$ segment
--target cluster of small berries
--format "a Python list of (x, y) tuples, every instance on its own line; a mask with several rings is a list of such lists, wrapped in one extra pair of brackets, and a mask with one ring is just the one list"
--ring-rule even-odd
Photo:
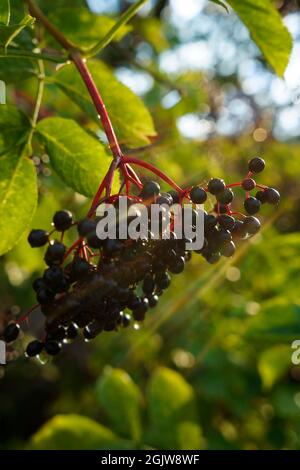
[[(56, 355), (61, 351), (63, 343), (67, 343), (75, 339), (81, 328), (83, 337), (88, 341), (94, 338), (103, 331), (110, 331), (129, 326), (132, 321), (137, 322), (143, 321), (148, 310), (156, 306), (160, 297), (169, 286), (171, 281), (171, 274), (181, 274), (193, 253), (186, 249), (186, 244), (192, 241), (185, 238), (179, 238), (171, 230), (169, 239), (152, 239), (151, 234), (147, 238), (135, 240), (128, 238), (124, 240), (119, 238), (102, 240), (97, 236), (96, 229), (99, 219), (94, 214), (78, 222), (74, 222), (72, 214), (64, 210), (56, 213), (53, 218), (54, 230), (50, 233), (43, 230), (32, 230), (28, 238), (29, 244), (33, 247), (47, 246), (44, 258), (47, 267), (42, 276), (34, 281), (33, 287), (36, 292), (38, 305), (45, 316), (45, 330), (43, 338), (34, 340), (27, 345), (26, 354), (30, 357), (37, 356), (43, 351), (50, 355)], [(277, 205), (280, 199), (279, 193), (275, 189), (255, 184), (254, 175), (264, 170), (265, 162), (257, 156), (249, 162), (249, 171), (245, 179), (239, 183), (228, 185), (221, 179), (212, 178), (206, 187), (197, 186), (187, 189), (182, 195), (173, 190), (163, 194), (157, 182), (147, 181), (137, 199), (151, 208), (152, 203), (171, 206), (175, 203), (182, 204), (186, 200), (193, 204), (206, 204), (209, 193), (213, 200), (213, 208), (211, 212), (204, 211), (204, 244), (202, 248), (194, 251), (211, 264), (216, 263), (222, 256), (231, 257), (235, 253), (237, 240), (249, 238), (260, 230), (260, 221), (254, 215), (258, 213), (262, 204), (267, 203)], [(245, 192), (244, 208), (247, 215), (231, 210), (234, 198), (233, 187), (241, 187)], [(3, 337), (6, 342), (12, 342), (17, 338), (20, 330), (20, 323), (9, 323), (4, 332)], [(80, 238), (68, 249), (63, 242), (64, 232), (75, 227)], [(51, 238), (52, 233), (61, 233), (59, 241)], [(132, 199), (128, 198), (129, 206), (134, 204)], [(118, 197), (113, 203), (118, 208)], [(256, 190), (255, 196), (250, 195), (252, 190)], [(197, 217), (197, 212), (193, 210), (193, 217)]]

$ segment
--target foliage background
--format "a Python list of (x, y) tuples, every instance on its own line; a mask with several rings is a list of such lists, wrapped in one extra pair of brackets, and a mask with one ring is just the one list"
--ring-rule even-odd
[[(262, 182), (279, 188), (284, 200), (276, 212), (263, 208), (264, 226), (262, 233), (240, 248), (235, 257), (216, 266), (208, 266), (196, 256), (184, 274), (176, 278), (156, 309), (150, 313), (142, 328), (103, 334), (93, 343), (75, 342), (60, 358), (44, 365), (22, 358), (10, 362), (0, 383), (0, 447), (4, 449), (35, 448), (144, 448), (263, 449), (300, 448), (300, 367), (291, 363), (291, 342), (300, 338), (300, 301), (298, 283), (300, 267), (299, 131), (300, 117), (300, 78), (295, 57), (299, 51), (299, 10), (295, 2), (276, 3), (294, 39), (293, 54), (283, 80), (275, 76), (249, 37), (247, 30), (233, 13), (227, 14), (222, 7), (206, 1), (174, 0), (168, 2), (152, 2), (131, 22), (132, 30), (101, 53), (101, 60), (113, 67), (115, 75), (144, 100), (153, 117), (159, 137), (148, 147), (130, 151), (153, 162), (183, 184), (201, 183), (213, 175), (237, 182), (244, 173), (248, 159), (259, 153), (268, 163)], [(2, 257), (0, 271), (1, 319), (10, 313), (17, 316), (34, 302), (31, 282), (43, 268), (42, 253), (28, 249), (26, 235), (13, 249)], [(39, 204), (32, 226), (49, 227), (52, 213), (58, 208), (69, 208), (80, 217), (88, 205), (88, 199), (65, 185), (54, 171), (46, 154), (38, 146), (34, 160), (38, 174)], [(37, 84), (30, 71), (25, 75), (22, 61), (0, 61), (0, 78), (9, 77), (8, 103), (15, 104), (26, 112), (31, 112)], [(40, 116), (72, 118), (94, 131), (96, 124), (48, 79)], [(81, 29), (58, 8), (54, 12), (51, 1), (38, 2), (75, 41), (90, 43), (99, 30), (99, 23), (93, 28)], [(92, 10), (105, 15), (117, 15), (127, 2), (93, 0), (88, 5)], [(89, 8), (84, 1), (59, 0), (55, 3), (62, 8)], [(123, 141), (134, 146), (145, 145), (138, 134), (134, 137), (129, 128), (122, 136)], [(137, 119), (132, 107), (127, 118)], [(53, 66), (46, 65), (49, 78)], [(21, 341), (28, 341), (29, 330)], [(19, 40), (27, 41), (25, 32)], [(117, 95), (113, 105), (118, 109)]]

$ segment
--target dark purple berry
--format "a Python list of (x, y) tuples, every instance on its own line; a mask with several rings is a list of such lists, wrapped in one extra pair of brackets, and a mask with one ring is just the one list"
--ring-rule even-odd
[(28, 344), (26, 349), (26, 353), (28, 357), (34, 357), (38, 355), (42, 352), (44, 348), (44, 344), (36, 339)]
[(44, 282), (51, 290), (51, 288), (55, 288), (61, 284), (63, 279), (63, 272), (61, 268), (57, 266), (52, 266), (45, 270), (43, 277)]
[(230, 230), (230, 231), (234, 228), (235, 224), (235, 220), (234, 217), (231, 216), (226, 214), (223, 214), (219, 216), (218, 217), (217, 221), (218, 219), (219, 226), (226, 230)]
[(96, 221), (89, 219), (85, 219), (81, 221), (79, 221), (77, 227), (78, 233), (81, 237), (85, 237), (92, 232), (96, 230), (96, 225), (97, 225)]
[(233, 200), (234, 199), (234, 195), (233, 191), (229, 188), (225, 188), (223, 191), (217, 194), (217, 199), (220, 204), (226, 205), (230, 204)]
[(12, 342), (16, 340), (20, 332), (20, 328), (19, 324), (15, 323), (11, 323), (7, 325), (3, 333), (3, 337), (5, 342), (8, 343)]
[(254, 197), (251, 196), (244, 201), (244, 205), (245, 209), (248, 214), (253, 215), (259, 212), (261, 205), (260, 201)]
[(56, 229), (56, 230), (60, 231), (64, 231), (70, 228), (73, 222), (73, 217), (71, 211), (62, 210), (56, 212), (53, 218), (53, 222)]
[(50, 266), (53, 264), (60, 264), (63, 260), (66, 250), (66, 248), (64, 244), (60, 242), (56, 241), (52, 241), (47, 249), (45, 256), (45, 262)]
[(50, 341), (46, 341), (44, 345), (45, 350), (49, 355), (54, 356), (60, 353), (62, 347), (61, 343), (58, 342), (53, 340), (48, 340)]
[(256, 194), (256, 199), (258, 199), (261, 203), (262, 204), (267, 202), (267, 194), (265, 190), (259, 190)]
[(36, 229), (31, 231), (28, 237), (28, 241), (31, 247), (35, 248), (36, 247), (41, 247), (45, 245), (48, 241), (49, 234), (47, 231), (43, 230)]
[(191, 201), (195, 204), (203, 204), (207, 199), (207, 194), (205, 190), (204, 189), (197, 186), (191, 189), (190, 194)]
[(242, 187), (245, 191), (249, 191), (253, 190), (256, 186), (256, 181), (250, 178), (247, 178), (242, 181)]
[(244, 223), (243, 223), (245, 231), (249, 234), (253, 235), (257, 233), (260, 229), (261, 225), (259, 219), (256, 219), (258, 218), (251, 216), (249, 216), (244, 219)]
[(280, 200), (280, 193), (276, 190), (273, 188), (268, 188), (266, 191), (266, 201), (270, 204), (275, 205), (279, 204)]
[(225, 187), (225, 182), (221, 179), (217, 178), (213, 178), (209, 181), (208, 186), (208, 190), (211, 194), (216, 195), (224, 191)]
[(259, 173), (263, 171), (265, 167), (265, 162), (262, 158), (258, 157), (254, 157), (256, 158), (251, 159), (248, 164), (249, 171), (255, 173)]

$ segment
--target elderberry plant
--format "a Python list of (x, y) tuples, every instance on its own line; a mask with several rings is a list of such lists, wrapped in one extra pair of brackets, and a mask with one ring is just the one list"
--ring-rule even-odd
[[(81, 77), (80, 87), (84, 86), (93, 104), (93, 114), (99, 116), (113, 159), (93, 197), (91, 206), (84, 219), (78, 221), (67, 208), (56, 212), (52, 220), (52, 226), (32, 230), (27, 239), (32, 248), (45, 247), (44, 259), (46, 267), (41, 277), (34, 280), (33, 287), (38, 303), (16, 321), (7, 324), (2, 336), (8, 344), (18, 339), (22, 323), (27, 321), (33, 311), (39, 308), (44, 316), (44, 330), (40, 336), (29, 343), (26, 348), (26, 356), (33, 357), (44, 352), (53, 357), (62, 350), (63, 344), (75, 340), (80, 333), (88, 342), (104, 331), (112, 331), (128, 327), (131, 322), (142, 322), (148, 310), (156, 307), (160, 297), (169, 286), (173, 276), (182, 273), (192, 256), (192, 251), (187, 249), (188, 239), (178, 237), (174, 228), (174, 219), (170, 219), (168, 226), (169, 236), (165, 238), (162, 228), (158, 239), (153, 239), (150, 232), (146, 238), (133, 239), (128, 236), (124, 239), (118, 236), (119, 228), (116, 224), (116, 236), (102, 240), (97, 234), (97, 225), (101, 218), (96, 214), (100, 204), (110, 204), (118, 210), (120, 198), (126, 198), (129, 209), (142, 202), (148, 209), (148, 219), (151, 224), (151, 207), (155, 204), (162, 208), (176, 204), (180, 206), (184, 219), (186, 203), (195, 208), (199, 204), (203, 205), (204, 227), (204, 245), (194, 251), (195, 256), (199, 255), (210, 264), (216, 263), (223, 257), (233, 257), (238, 242), (249, 238), (258, 233), (261, 224), (256, 216), (264, 203), (277, 206), (281, 198), (277, 190), (256, 182), (256, 176), (264, 170), (265, 162), (260, 156), (250, 159), (245, 177), (241, 181), (232, 183), (217, 177), (212, 178), (204, 185), (182, 188), (161, 170), (147, 162), (129, 155), (123, 149), (118, 140), (107, 109), (86, 59), (98, 53), (114, 35), (117, 28), (112, 28), (100, 43), (88, 51), (78, 48), (55, 27), (32, 0), (26, 0), (30, 13), (61, 46), (67, 55), (48, 56), (38, 52), (40, 83), (35, 111), (32, 120), (32, 127), (23, 150), (29, 151), (36, 128), (47, 150), (52, 151), (54, 167), (65, 157), (65, 142), (59, 142), (55, 149), (55, 135), (49, 135), (49, 129), (56, 128), (50, 118), (47, 125), (38, 123), (39, 107), (42, 95), (44, 75), (43, 60), (50, 60), (59, 62), (70, 61), (74, 67), (71, 72)], [(119, 22), (123, 25), (145, 1), (141, 0), (134, 5)], [(70, 247), (64, 243), (67, 230), (78, 236)], [(235, 198), (237, 189), (243, 192), (244, 198), (243, 208), (239, 206), (239, 200)], [(151, 177), (145, 182), (138, 172), (139, 168), (150, 173)], [(75, 130), (77, 135), (82, 132), (81, 128), (66, 125), (66, 131)], [(117, 172), (122, 181), (116, 193), (114, 190)], [(95, 167), (84, 167), (85, 173), (95, 175)], [(61, 174), (68, 184), (69, 178), (62, 164)], [(194, 229), (197, 213), (194, 209), (191, 225)], [(162, 192), (160, 182), (169, 186), (168, 192)], [(131, 224), (132, 218), (128, 211), (126, 218), (127, 227)], [(83, 107), (91, 114), (91, 102)], [(70, 74), (70, 70), (59, 72), (61, 77)], [(74, 189), (82, 189), (82, 185), (76, 181)], [(85, 193), (91, 196), (91, 190), (85, 188)], [(75, 170), (83, 171), (80, 163)], [(164, 226), (163, 215), (159, 225)], [(73, 93), (75, 102), (79, 97)], [(108, 72), (103, 68), (103, 75)]]

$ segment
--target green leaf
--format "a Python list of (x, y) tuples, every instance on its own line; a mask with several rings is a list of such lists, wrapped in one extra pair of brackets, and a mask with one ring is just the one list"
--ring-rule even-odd
[(248, 319), (246, 325), (246, 336), (252, 339), (260, 339), (264, 341), (276, 342), (280, 341), (282, 342), (293, 341), (297, 335), (300, 335), (300, 304), (281, 297), (275, 297), (275, 298), (261, 305), (261, 310), (258, 315)]
[(30, 26), (34, 23), (35, 19), (29, 15), (26, 15), (19, 24), (13, 25), (3, 26), (5, 25), (0, 25), (0, 46), (2, 46), (5, 48), (9, 45), (18, 34), (26, 27)]
[(209, 0), (212, 2), (224, 8), (228, 14), (229, 11), (227, 6), (223, 1), (219, 0)]
[[(82, 49), (93, 47), (98, 41), (103, 39), (111, 29), (115, 26), (116, 22), (113, 18), (92, 13), (87, 8), (75, 7), (71, 7), (52, 9), (51, 15), (49, 13), (49, 18), (63, 34), (67, 36), (69, 40), (78, 45)], [(118, 31), (114, 38), (117, 42), (126, 34), (130, 31), (130, 27), (126, 26), (122, 26)], [(53, 40), (49, 37), (49, 44)]]
[(283, 76), (289, 60), (292, 48), (292, 37), (283, 22), (280, 15), (270, 0), (226, 0), (228, 2), (248, 28), (252, 38), (261, 51), (267, 61), (279, 76)]
[(24, 141), (28, 132), (29, 132), (31, 127), (30, 122), (26, 115), (13, 106), (9, 105), (1, 105), (0, 110), (0, 155), (8, 151)]
[(0, 80), (2, 80), (7, 84), (17, 83), (25, 80), (37, 74), (35, 62), (27, 59), (22, 59), (5, 57), (4, 61), (0, 56)]
[(0, 242), (0, 255), (2, 255), (11, 249), (19, 240), (29, 225), (35, 212), (37, 203), (37, 181), (36, 170), (33, 162), (22, 153), (20, 149), (17, 148), (9, 153), (0, 156), (0, 231), (1, 235)]
[(96, 385), (96, 392), (98, 400), (105, 410), (110, 418), (113, 425), (117, 432), (127, 437), (129, 436), (134, 442), (139, 442), (141, 435), (141, 425), (140, 410), (142, 402), (142, 397), (140, 391), (129, 375), (123, 369), (114, 369), (110, 367), (106, 367), (103, 374), (99, 379)]
[[(186, 447), (186, 441), (182, 441), (182, 429), (183, 423), (187, 428), (189, 422), (194, 423), (197, 419), (197, 413), (195, 397), (193, 389), (179, 373), (166, 368), (160, 368), (152, 375), (148, 389), (149, 412), (152, 431), (152, 436), (154, 445), (158, 445), (162, 448), (169, 449), (180, 449)], [(193, 445), (196, 449), (201, 445), (200, 440), (196, 437)]]
[(68, 415), (57, 415), (45, 424), (31, 439), (30, 448), (36, 450), (91, 450), (108, 449), (117, 444), (120, 440), (114, 433), (107, 428), (86, 417), (74, 414)]
[(1, 0), (0, 9), (0, 25), (9, 25), (10, 19), (10, 0)]
[[(118, 81), (110, 69), (102, 62), (98, 60), (91, 60), (89, 63), (89, 68), (97, 86), (103, 98), (115, 129), (118, 137), (123, 144), (133, 147), (146, 145), (150, 143), (150, 138), (156, 135), (152, 119), (150, 114), (140, 98), (135, 95), (132, 91)], [(99, 119), (85, 86), (81, 78), (74, 69), (74, 65), (70, 64), (61, 68), (54, 77), (55, 82), (65, 94), (69, 96), (82, 110), (97, 122), (99, 123)]]
[(262, 380), (263, 386), (266, 390), (271, 389), (276, 382), (286, 374), (289, 369), (291, 365), (291, 347), (288, 345), (281, 344), (283, 345), (276, 345), (266, 350), (260, 355), (258, 363), (258, 370)]
[(87, 196), (93, 196), (97, 190), (101, 180), (107, 171), (110, 163), (105, 147), (99, 140), (89, 134), (74, 121), (69, 119), (51, 117), (40, 121), (37, 126), (37, 131), (39, 135), (44, 143), (52, 165), (54, 169), (67, 185), (68, 185), (76, 191)]
[(97, 54), (109, 44), (112, 40), (118, 36), (119, 32), (124, 26), (134, 15), (145, 3), (148, 0), (139, 0), (135, 3), (124, 12), (116, 23), (112, 27), (107, 33), (95, 46), (88, 49), (87, 53), (88, 56), (92, 56)]

